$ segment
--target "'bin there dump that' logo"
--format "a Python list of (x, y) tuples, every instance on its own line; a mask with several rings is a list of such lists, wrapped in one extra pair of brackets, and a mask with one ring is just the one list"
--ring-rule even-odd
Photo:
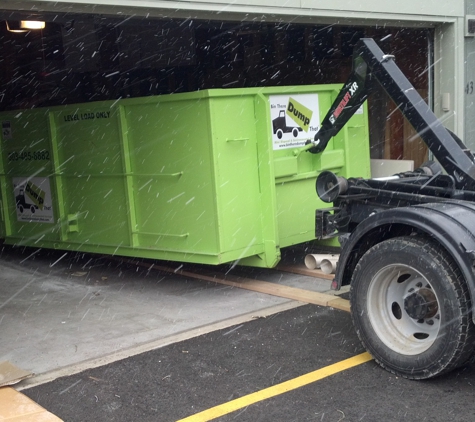
[(30, 182), (28, 182), (25, 187), (25, 192), (26, 194), (33, 203), (41, 210), (43, 210), (44, 203), (45, 197), (45, 192), (40, 188)]
[(310, 122), (312, 118), (313, 112), (308, 108), (303, 105), (294, 99), (290, 97), (287, 105), (286, 114), (297, 124), (306, 132), (308, 132)]

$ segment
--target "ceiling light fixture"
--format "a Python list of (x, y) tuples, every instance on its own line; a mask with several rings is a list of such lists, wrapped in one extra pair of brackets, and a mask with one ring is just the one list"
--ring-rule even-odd
[(45, 27), (45, 22), (43, 21), (20, 21), (20, 28), (25, 29), (44, 29)]
[(11, 32), (18, 33), (26, 32), (30, 30), (44, 29), (45, 27), (45, 22), (43, 21), (14, 21), (16, 22), (9, 21), (11, 22), (6, 21), (6, 25), (7, 31)]

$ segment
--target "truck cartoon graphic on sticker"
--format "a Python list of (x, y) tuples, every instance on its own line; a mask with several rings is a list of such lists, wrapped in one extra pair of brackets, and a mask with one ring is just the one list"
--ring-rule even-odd
[(16, 197), (16, 207), (22, 215), (25, 209), (29, 209), (32, 214), (34, 214), (39, 207), (38, 205), (31, 203), (27, 202), (27, 200), (25, 197), (25, 190), (24, 188), (20, 188), (19, 193)]
[(302, 128), (298, 126), (287, 126), (286, 118), (286, 114), (285, 110), (280, 110), (279, 116), (272, 121), (273, 127), (273, 132), (277, 137), (278, 139), (282, 139), (284, 133), (290, 133), (290, 131), (295, 139), (298, 135), (302, 130)]
[(17, 220), (26, 222), (53, 223), (54, 220), (50, 184), (49, 178), (43, 177), (33, 177), (29, 178), (23, 177), (13, 177), (13, 186), (16, 210)]

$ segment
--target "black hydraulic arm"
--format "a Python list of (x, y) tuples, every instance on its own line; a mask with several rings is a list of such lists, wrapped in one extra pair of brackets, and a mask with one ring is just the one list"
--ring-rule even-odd
[(342, 89), (322, 122), (321, 127), (316, 134), (309, 152), (318, 153), (324, 150), (330, 139), (338, 133), (367, 98), (376, 81), (380, 84), (396, 104), (405, 117), (414, 128), (443, 167), (447, 173), (453, 177), (457, 189), (464, 189), (475, 190), (475, 159), (471, 153), (463, 149), (460, 142), (453, 137), (442, 124), (395, 63), (393, 56), (385, 55), (372, 38), (362, 38), (355, 47), (353, 58), (353, 69), (347, 82)]

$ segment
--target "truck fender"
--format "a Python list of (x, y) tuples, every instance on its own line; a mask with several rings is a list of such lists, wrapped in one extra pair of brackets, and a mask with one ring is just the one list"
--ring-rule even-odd
[(469, 289), (473, 308), (475, 300), (475, 276), (474, 272), (475, 256), (475, 204), (464, 201), (449, 200), (441, 202), (424, 204), (413, 206), (389, 209), (374, 213), (358, 225), (355, 230), (346, 240), (342, 239), (342, 248), (332, 288), (338, 289), (344, 284), (349, 284), (354, 269), (359, 260), (373, 245), (394, 237), (411, 235), (420, 235), (428, 237), (437, 242), (448, 252), (460, 269)]

